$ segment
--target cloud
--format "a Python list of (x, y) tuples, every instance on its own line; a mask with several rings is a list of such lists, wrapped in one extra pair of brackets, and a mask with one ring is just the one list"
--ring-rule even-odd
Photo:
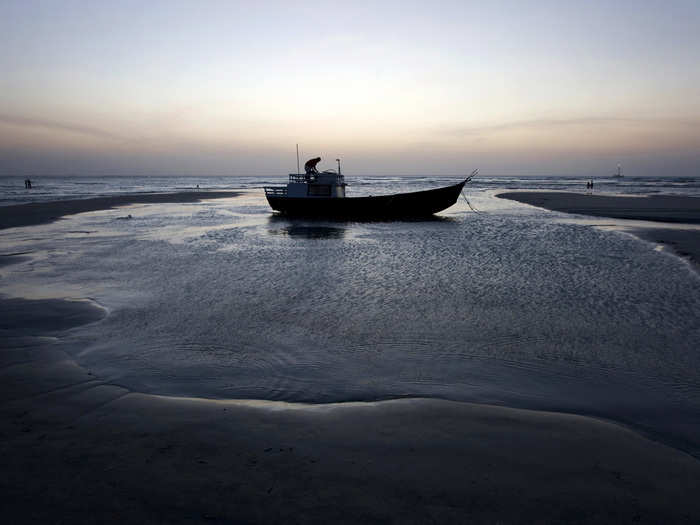
[(124, 137), (99, 128), (70, 123), (41, 119), (10, 115), (6, 114), (0, 114), (0, 124), (15, 126), (35, 128), (42, 128), (50, 130), (61, 131), (86, 135), (99, 138), (117, 141), (125, 141)]
[(517, 130), (555, 130), (559, 128), (568, 127), (604, 126), (608, 127), (624, 125), (638, 127), (663, 126), (669, 126), (700, 129), (700, 119), (643, 118), (607, 117), (588, 117), (586, 118), (556, 119), (539, 119), (515, 121), (496, 124), (473, 126), (442, 126), (442, 133), (455, 136), (478, 136), (501, 132)]

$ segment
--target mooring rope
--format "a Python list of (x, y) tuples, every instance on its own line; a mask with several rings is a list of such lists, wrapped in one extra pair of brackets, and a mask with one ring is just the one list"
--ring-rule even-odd
[[(478, 214), (485, 214), (482, 212), (480, 212), (472, 206), (470, 202), (466, 196), (464, 192), (464, 187), (462, 187), (461, 194), (464, 199), (472, 211)], [(474, 176), (478, 175), (478, 169), (475, 169), (466, 180), (466, 182), (470, 182)]]
[(473, 207), (465, 195), (463, 190), (462, 189), (461, 194), (462, 196), (472, 211), (480, 215), (484, 213), (478, 211), (478, 210)]

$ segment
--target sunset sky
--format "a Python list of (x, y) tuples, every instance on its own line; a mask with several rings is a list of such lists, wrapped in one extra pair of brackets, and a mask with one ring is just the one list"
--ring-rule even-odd
[(621, 163), (628, 175), (700, 175), (700, 0), (539, 1), (325, 2), (261, 1), (60, 1), (4, 0), (0, 6), (0, 175), (50, 174), (201, 175), (283, 175), (296, 169), (295, 144), (299, 143), (303, 157), (323, 156), (322, 168), (330, 168), (340, 155), (348, 174), (463, 174), (477, 167), (485, 174), (607, 175)]

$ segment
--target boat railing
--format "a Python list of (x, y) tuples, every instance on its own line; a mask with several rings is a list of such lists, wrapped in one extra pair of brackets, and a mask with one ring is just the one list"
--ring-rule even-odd
[(317, 174), (289, 174), (289, 182), (313, 182), (317, 180)]
[(289, 174), (289, 183), (308, 183), (317, 182), (320, 175), (327, 176), (323, 179), (328, 181), (328, 176), (330, 175), (335, 177), (335, 183), (340, 185), (344, 183), (344, 176), (335, 172), (331, 170), (327, 170), (319, 173), (301, 174)]
[(287, 188), (285, 187), (264, 187), (265, 194), (271, 196), (286, 196), (287, 194)]

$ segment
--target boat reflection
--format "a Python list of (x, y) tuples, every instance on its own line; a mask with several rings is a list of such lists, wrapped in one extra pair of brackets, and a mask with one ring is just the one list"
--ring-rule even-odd
[(345, 237), (347, 228), (336, 226), (332, 226), (316, 224), (312, 222), (301, 222), (293, 221), (277, 216), (272, 216), (269, 221), (270, 227), (268, 230), (269, 234), (274, 235), (286, 236), (309, 239), (341, 239)]

